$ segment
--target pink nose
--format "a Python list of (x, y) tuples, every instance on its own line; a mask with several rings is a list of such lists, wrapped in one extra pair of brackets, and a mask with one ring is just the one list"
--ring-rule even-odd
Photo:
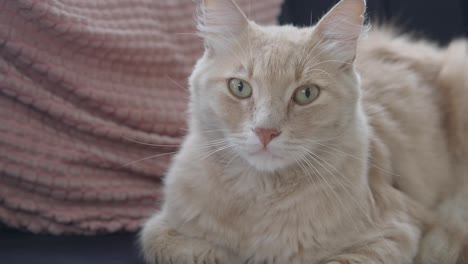
[(254, 130), (265, 147), (271, 142), (271, 140), (278, 136), (281, 132), (276, 129), (266, 128), (257, 128)]

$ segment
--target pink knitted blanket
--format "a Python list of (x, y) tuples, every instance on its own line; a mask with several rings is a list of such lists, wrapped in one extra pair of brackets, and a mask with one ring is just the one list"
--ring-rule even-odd
[[(194, 35), (194, 13), (197, 3), (188, 0), (0, 0), (0, 221), (12, 227), (22, 228), (35, 232), (91, 234), (95, 233), (137, 229), (147, 216), (157, 210), (161, 196), (161, 179), (170, 160), (170, 155), (163, 155), (176, 151), (184, 133), (186, 104), (188, 93), (186, 80), (196, 59), (202, 54), (202, 41)], [(280, 0), (236, 0), (249, 16), (261, 23), (273, 23), (278, 15)]]

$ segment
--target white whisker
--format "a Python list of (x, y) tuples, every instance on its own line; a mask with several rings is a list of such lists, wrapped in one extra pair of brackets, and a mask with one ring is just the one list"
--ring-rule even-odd
[(203, 160), (212, 155), (227, 148), (233, 147), (235, 145), (233, 144), (226, 145), (226, 144), (210, 152), (206, 155), (202, 157), (199, 161)]
[[(335, 202), (334, 196), (341, 204), (341, 201), (336, 194), (333, 189), (333, 188), (320, 173), (316, 167), (308, 160), (307, 159), (305, 155), (300, 155), (300, 157), (308, 166), (310, 168), (315, 172), (315, 174), (325, 182), (325, 184), (324, 188), (325, 194), (331, 202), (337, 211), (338, 212), (336, 215), (340, 216), (339, 212), (341, 209)], [(313, 179), (312, 177), (307, 170), (304, 171), (307, 173), (309, 178)], [(327, 187), (330, 188), (331, 194), (328, 192)]]
[[(395, 176), (400, 176), (400, 175), (384, 169), (375, 164), (368, 160), (365, 160), (361, 158), (351, 154), (325, 144), (319, 143), (320, 142), (310, 141), (321, 146), (334, 150), (339, 153), (346, 155), (361, 161), (365, 161), (370, 165), (385, 172)], [(328, 152), (324, 150), (320, 149), (317, 150), (328, 153), (332, 153), (333, 152)], [(371, 159), (372, 159), (372, 157), (368, 158)], [(309, 141), (308, 139), (307, 141)]]
[(167, 78), (183, 91), (187, 94), (189, 94), (190, 93), (188, 89), (186, 88), (185, 88), (173, 79), (168, 75), (166, 75), (166, 79)]
[(149, 146), (158, 147), (162, 147), (175, 148), (180, 147), (180, 144), (154, 144), (140, 141), (129, 138), (125, 136), (121, 135), (122, 138), (128, 141), (139, 144)]
[(225, 166), (227, 169), (231, 164), (232, 162), (238, 158), (240, 158), (239, 154), (235, 151), (234, 150), (234, 155), (233, 155), (234, 157), (229, 160)]
[(149, 156), (124, 164), (122, 167), (126, 167), (130, 165), (135, 164), (135, 163), (150, 159), (163, 156), (175, 154), (178, 152), (176, 150), (175, 152), (163, 153), (158, 154)]
[[(346, 193), (351, 199), (352, 201), (359, 209), (366, 218), (367, 222), (376, 230), (378, 230), (377, 226), (373, 220), (370, 214), (366, 212), (366, 211), (350, 192), (339, 178), (335, 177), (336, 175), (334, 174), (319, 161), (320, 160), (330, 167), (332, 169), (337, 172), (340, 177), (345, 180), (351, 185), (349, 185), (355, 192), (359, 192), (362, 190), (357, 189), (357, 187), (344, 175), (340, 172), (333, 166), (325, 160), (318, 155), (307, 149), (302, 147), (307, 153), (309, 153), (311, 158), (312, 158), (332, 176), (336, 181), (343, 189)], [(356, 231), (360, 231), (358, 227), (355, 222)], [(387, 247), (389, 247), (388, 243), (385, 243)]]
[[(334, 174), (326, 167), (321, 163), (323, 162), (338, 173), (338, 174), (350, 184), (349, 186), (357, 192), (359, 192), (359, 191), (355, 185), (333, 166), (329, 163), (314, 153), (302, 147), (306, 152), (310, 154), (310, 157), (314, 159), (316, 163), (320, 165), (323, 168), (332, 176), (348, 195), (351, 199), (362, 212), (369, 222), (373, 222), (372, 221), (370, 217), (366, 212), (359, 202), (357, 202), (355, 198), (341, 181), (340, 179), (336, 178)], [(321, 160), (322, 162), (318, 161)], [(357, 224), (356, 227), (357, 229)]]

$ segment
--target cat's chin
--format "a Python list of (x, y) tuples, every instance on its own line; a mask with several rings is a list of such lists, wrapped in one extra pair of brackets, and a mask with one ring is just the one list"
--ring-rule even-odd
[(264, 171), (271, 172), (279, 170), (284, 168), (288, 166), (290, 163), (287, 159), (278, 155), (272, 154), (274, 153), (263, 151), (258, 152), (253, 154), (249, 154), (245, 159), (251, 166), (260, 171)]

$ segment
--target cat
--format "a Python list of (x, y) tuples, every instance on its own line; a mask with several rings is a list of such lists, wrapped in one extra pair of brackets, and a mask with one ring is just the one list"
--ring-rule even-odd
[(463, 205), (467, 175), (468, 144), (466, 140), (468, 125), (468, 112), (463, 100), (468, 98), (467, 44), (462, 39), (445, 48), (393, 33), (388, 29), (372, 29), (364, 23), (366, 4), (364, 0), (341, 0), (313, 27), (298, 28), (293, 26), (261, 26), (249, 20), (233, 0), (205, 0), (201, 5), (198, 29), (205, 42), (205, 52), (196, 64), (190, 78), (189, 131), (165, 178), (164, 201), (161, 210), (145, 223), (140, 236), (143, 254), (147, 263), (326, 263), (330, 264), (385, 263), (463, 263), (462, 256), (468, 256), (464, 240), (468, 217), (468, 205)]

